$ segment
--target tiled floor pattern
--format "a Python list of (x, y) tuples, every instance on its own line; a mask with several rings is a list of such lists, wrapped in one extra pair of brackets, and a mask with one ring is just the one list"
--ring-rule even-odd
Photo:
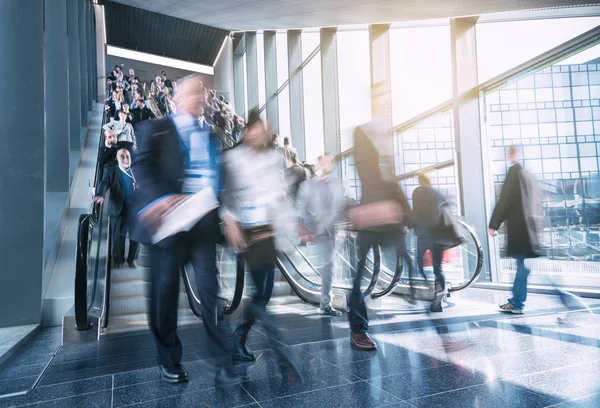
[[(284, 312), (277, 316), (289, 353), (302, 373), (304, 381), (279, 366), (275, 352), (270, 349), (260, 326), (250, 336), (249, 347), (257, 352), (258, 360), (254, 365), (237, 365), (236, 370), (244, 379), (240, 384), (224, 389), (214, 388), (214, 377), (207, 360), (209, 356), (201, 327), (187, 327), (179, 331), (184, 347), (184, 363), (191, 377), (188, 384), (172, 385), (161, 382), (156, 367), (153, 341), (148, 332), (126, 336), (105, 338), (100, 343), (64, 346), (50, 365), (38, 386), (27, 395), (0, 399), (0, 408), (27, 405), (49, 407), (272, 407), (500, 407), (600, 407), (600, 302), (589, 302), (595, 314), (581, 312), (573, 315), (573, 324), (567, 328), (556, 323), (560, 304), (550, 297), (532, 295), (529, 302), (529, 313), (523, 317), (491, 314), (486, 310), (478, 316), (428, 315), (421, 313), (419, 319), (408, 320), (385, 311), (373, 312), (372, 332), (379, 346), (378, 352), (358, 351), (350, 346), (345, 318), (320, 318), (314, 309)], [(6, 385), (27, 377), (44, 363), (51, 347), (32, 342), (33, 353), (23, 353), (0, 367), (1, 381)], [(506, 294), (471, 289), (467, 298), (487, 304)], [(48, 329), (39, 333), (51, 345), (57, 329)], [(399, 305), (406, 314), (412, 309)]]

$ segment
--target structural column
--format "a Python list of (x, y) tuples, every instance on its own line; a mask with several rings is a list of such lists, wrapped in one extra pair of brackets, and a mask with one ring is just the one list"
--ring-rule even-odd
[(67, 29), (67, 0), (53, 0), (51, 7), (45, 7), (45, 48), (44, 53), (45, 63), (46, 137), (46, 158), (47, 162), (46, 171), (46, 191), (53, 192), (68, 192), (70, 187), (69, 178), (69, 88), (69, 59)]
[(97, 103), (102, 103), (109, 97), (106, 94), (106, 74), (105, 55), (104, 32), (104, 14), (100, 5), (94, 5), (95, 25), (95, 37), (96, 41), (95, 46), (96, 72), (97, 80), (96, 86), (97, 98)]
[(320, 33), (321, 63), (323, 110), (324, 142), (325, 152), (335, 155), (341, 153), (341, 143), (339, 111), (339, 95), (338, 72), (337, 47), (337, 28), (321, 28)]
[(301, 30), (290, 30), (287, 32), (288, 52), (289, 88), (290, 102), (290, 113), (291, 137), (293, 144), (297, 151), (301, 161), (306, 159), (304, 122), (303, 101), (303, 79), (301, 67), (302, 61)]
[(244, 77), (246, 73), (244, 69), (243, 58), (245, 51), (245, 33), (236, 46), (234, 51), (233, 62), (235, 105), (236, 112), (246, 119), (247, 119), (247, 113), (245, 108), (246, 94), (244, 86)]
[[(233, 91), (234, 87), (233, 83), (234, 79), (233, 64), (233, 39), (229, 36), (227, 36), (224, 41), (223, 45), (214, 67), (214, 79), (215, 89), (229, 94), (227, 98), (233, 107), (237, 107), (236, 103), (236, 99)], [(242, 113), (236, 109), (236, 112)]]
[(266, 114), (270, 129), (275, 133), (279, 133), (279, 119), (278, 100), (276, 95), (275, 95), (278, 89), (277, 66), (276, 45), (276, 31), (264, 31), (264, 56), (265, 76), (266, 98)]
[(248, 32), (245, 34), (246, 42), (246, 64), (248, 109), (249, 110), (256, 108), (260, 108), (259, 103), (259, 93), (258, 70), (257, 43), (257, 37), (255, 32)]
[(44, 88), (43, 34), (44, 26), (44, 0), (3, 0), (0, 15), (0, 54), (4, 60), (0, 67), (0, 78), (4, 78), (3, 87), (6, 97), (0, 101), (0, 121), (2, 125), (0, 157), (0, 255), (3, 270), (0, 274), (0, 327), (41, 323), (44, 224), (44, 173), (45, 163), (44, 152), (45, 142), (43, 97), (32, 104), (31, 95), (39, 95)]
[[(80, 89), (81, 93), (81, 116), (82, 124), (85, 128), (88, 123), (88, 113), (89, 109), (88, 94), (88, 70), (87, 47), (86, 32), (87, 28), (86, 21), (86, 0), (78, 0), (79, 36), (80, 63), (81, 81), (81, 85)], [(83, 144), (85, 135), (82, 134), (81, 139)]]
[[(476, 33), (475, 26), (478, 18), (460, 18), (451, 20), (451, 41), (453, 81), (455, 148), (458, 174), (461, 211), (467, 223), (473, 227), (481, 240), (484, 248), (488, 248), (487, 220), (485, 208), (484, 179), (481, 138), (479, 101), (477, 87), (478, 83), (477, 64)], [(484, 260), (483, 276), (489, 276), (490, 259), (486, 256)]]
[(95, 100), (94, 89), (94, 76), (93, 59), (94, 51), (92, 35), (93, 34), (92, 23), (91, 4), (90, 0), (85, 0), (86, 22), (87, 55), (88, 67), (88, 110), (92, 112), (93, 101)]
[(394, 164), (394, 154), (393, 135), (390, 130), (392, 127), (392, 106), (390, 52), (389, 24), (376, 24), (369, 26), (369, 41), (371, 69), (371, 104), (373, 129), (378, 130), (372, 134), (375, 136), (373, 141), (379, 149), (382, 168), (382, 174), (387, 178), (391, 178), (395, 175)]
[(67, 0), (67, 21), (69, 56), (69, 119), (70, 125), (69, 129), (70, 139), (70, 151), (79, 151), (81, 147), (82, 119), (81, 94), (80, 46), (79, 43), (79, 0)]

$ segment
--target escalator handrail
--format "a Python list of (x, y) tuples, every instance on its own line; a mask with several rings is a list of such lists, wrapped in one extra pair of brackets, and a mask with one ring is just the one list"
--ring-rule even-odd
[[(79, 219), (76, 243), (76, 260), (74, 290), (74, 311), (77, 330), (87, 330), (91, 328), (89, 317), (89, 311), (95, 299), (98, 275), (98, 267), (99, 257), (97, 257), (94, 267), (92, 301), (88, 302), (88, 252), (90, 241), (90, 232), (101, 222), (102, 208), (102, 204), (95, 204), (92, 209), (91, 214), (82, 214)], [(103, 112), (98, 145), (97, 157), (94, 178), (94, 190), (102, 177), (102, 169), (100, 165), (99, 159), (103, 143), (103, 138), (102, 127), (106, 122), (108, 116), (106, 112)]]

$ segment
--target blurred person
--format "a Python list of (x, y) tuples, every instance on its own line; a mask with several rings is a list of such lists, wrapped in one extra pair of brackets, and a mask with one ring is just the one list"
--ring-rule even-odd
[(290, 138), (286, 136), (285, 138), (284, 136), (283, 147), (283, 154), (286, 161), (289, 165), (291, 158), (294, 152), (295, 152), (297, 156), (297, 152), (295, 148), (291, 146)]
[(302, 163), (302, 168), (303, 166), (306, 171), (306, 178), (308, 179), (312, 179), (316, 174), (316, 166), (305, 162), (306, 163)]
[(135, 73), (134, 69), (130, 68), (128, 72), (129, 74), (126, 78), (127, 81), (131, 84), (133, 84), (134, 81), (138, 81), (139, 79), (136, 75), (135, 77)]
[[(344, 221), (346, 217), (346, 198), (342, 183), (333, 173), (335, 166), (334, 157), (325, 152), (319, 159), (319, 168), (322, 174), (312, 179), (308, 180), (300, 185), (296, 202), (296, 207), (302, 224), (300, 239), (304, 242), (316, 242), (322, 266), (319, 270), (321, 278), (321, 286), (320, 313), (327, 316), (340, 316), (342, 312), (331, 307), (336, 239), (335, 225)], [(292, 160), (298, 159), (296, 154)], [(304, 172), (302, 166), (298, 166)]]
[(119, 119), (119, 111), (123, 110), (122, 109), (122, 105), (126, 102), (124, 100), (123, 93), (119, 91), (117, 91), (117, 92), (113, 94), (114, 112), (114, 119)]
[(167, 93), (167, 101), (168, 109), (170, 113), (176, 113), (176, 106), (173, 100), (173, 98), (171, 92)]
[(145, 101), (140, 97), (136, 102), (135, 108), (131, 110), (131, 112), (133, 119), (133, 124), (136, 125), (145, 120), (152, 119), (156, 118), (151, 109), (147, 108)]
[(166, 86), (162, 86), (156, 96), (158, 107), (162, 114), (165, 116), (169, 115), (169, 106), (167, 96), (169, 94), (169, 90)]
[(243, 128), (243, 120), (236, 114), (234, 114), (233, 119), (233, 125), (232, 136), (235, 142), (239, 142)]
[[(117, 91), (112, 91), (110, 96), (105, 102), (105, 112), (107, 112), (109, 118), (115, 118), (116, 116), (117, 107), (118, 93)], [(120, 103), (119, 106), (120, 108)]]
[[(400, 264), (400, 257), (405, 249), (405, 233), (403, 225), (410, 216), (410, 208), (407, 200), (399, 186), (396, 182), (388, 182), (383, 179), (379, 165), (379, 152), (363, 128), (360, 126), (355, 129), (355, 163), (361, 183), (361, 196), (360, 205), (353, 209), (349, 215), (355, 229), (359, 230), (359, 261), (349, 302), (350, 310), (348, 316), (351, 330), (350, 339), (352, 344), (359, 349), (368, 350), (374, 350), (378, 347), (368, 334), (368, 325), (369, 321), (365, 301), (365, 297), (361, 289), (361, 284), (369, 250), (375, 245), (396, 247), (397, 269)], [(412, 262), (407, 266), (412, 269)]]
[(159, 75), (157, 75), (151, 85), (151, 90), (150, 88), (151, 95), (156, 96), (161, 90), (163, 86), (161, 76)]
[(512, 291), (512, 297), (504, 304), (499, 306), (502, 312), (517, 314), (523, 314), (527, 292), (527, 282), (530, 271), (525, 265), (525, 260), (538, 257), (541, 252), (540, 242), (539, 238), (541, 206), (539, 201), (537, 183), (534, 176), (520, 165), (517, 161), (517, 149), (514, 145), (509, 147), (507, 157), (507, 161), (512, 164), (506, 176), (501, 193), (491, 218), (488, 231), (491, 237), (495, 237), (502, 223), (506, 222), (507, 238), (506, 254), (516, 260), (517, 269)]
[(117, 137), (117, 141), (127, 148), (130, 152), (134, 151), (137, 147), (137, 142), (134, 130), (132, 125), (126, 121), (127, 115), (124, 111), (120, 110), (117, 113), (119, 120), (117, 121), (112, 121), (104, 125), (103, 128), (105, 130), (113, 129)]
[(233, 107), (230, 103), (229, 101), (224, 101), (227, 112), (229, 116), (229, 117), (233, 119), (234, 115), (235, 117), (235, 112)]
[(272, 293), (277, 249), (284, 250), (281, 246), (285, 239), (281, 234), (285, 234), (277, 218), (285, 209), (283, 174), (281, 170), (281, 157), (268, 147), (269, 136), (257, 109), (253, 109), (249, 114), (247, 130), (241, 143), (225, 152), (223, 165), (224, 183), (221, 212), (226, 237), (230, 244), (241, 253), (253, 279), (255, 289), (250, 303), (244, 311), (241, 323), (235, 331), (235, 346), (238, 359), (247, 362), (255, 361), (255, 356), (247, 348), (246, 343), (248, 334), (257, 319), (261, 320), (271, 344), (282, 359), (282, 367), (287, 366), (295, 370), (295, 366), (281, 349), (281, 335), (276, 326), (274, 318), (266, 309)]
[(167, 73), (165, 71), (161, 71), (161, 78), (163, 85), (171, 89), (173, 88), (172, 82), (170, 78), (169, 80), (167, 77)]
[(411, 222), (417, 236), (417, 267), (423, 278), (427, 280), (424, 270), (424, 258), (426, 251), (430, 250), (433, 266), (433, 270), (435, 277), (434, 287), (435, 293), (434, 300), (430, 307), (430, 312), (443, 312), (441, 301), (447, 291), (446, 279), (442, 269), (442, 263), (444, 251), (461, 244), (462, 240), (458, 235), (452, 221), (447, 202), (441, 194), (432, 188), (430, 180), (425, 174), (418, 174), (419, 187), (415, 189), (412, 196), (413, 208)]
[(231, 329), (224, 319), (224, 306), (218, 295), (219, 285), (216, 261), (216, 246), (222, 239), (218, 209), (205, 214), (188, 232), (181, 232), (153, 244), (151, 237), (169, 210), (188, 195), (210, 188), (218, 195), (220, 188), (219, 156), (216, 141), (211, 132), (198, 129), (197, 118), (202, 115), (203, 93), (199, 74), (192, 74), (181, 79), (175, 97), (177, 113), (167, 118), (141, 122), (140, 131), (140, 144), (136, 157), (136, 172), (141, 188), (137, 195), (139, 241), (150, 246), (151, 279), (150, 300), (150, 325), (156, 344), (161, 377), (164, 381), (174, 383), (188, 381), (188, 374), (181, 364), (182, 354), (182, 345), (177, 333), (177, 319), (179, 300), (180, 269), (189, 262), (192, 266), (202, 311), (203, 326), (208, 336), (208, 350), (213, 359), (216, 386), (232, 385), (238, 380), (232, 372)]
[(304, 167), (299, 164), (297, 152), (293, 151), (290, 160), (287, 164), (287, 168), (285, 170), (285, 180), (287, 188), (287, 195), (292, 201), (296, 200), (297, 193), (302, 183), (307, 180), (307, 173)]
[[(114, 267), (119, 268), (125, 261), (125, 242), (130, 230), (134, 192), (138, 188), (135, 177), (131, 168), (131, 159), (129, 151), (124, 148), (120, 148), (117, 153), (117, 158), (118, 166), (114, 166), (105, 172), (96, 192), (93, 201), (95, 203), (100, 203), (104, 201), (104, 197), (107, 191), (110, 191), (107, 214), (110, 218), (110, 222), (112, 234), (112, 255)], [(139, 245), (136, 241), (132, 240), (130, 235), (127, 262), (130, 268), (136, 268), (137, 266), (135, 262), (138, 252)]]
[(118, 145), (117, 137), (115, 132), (112, 128), (104, 131), (104, 144), (99, 155), (99, 164), (104, 170), (104, 172), (116, 165), (117, 152), (121, 149)]
[(141, 98), (144, 102), (145, 107), (151, 110), (151, 107), (144, 94), (144, 91), (138, 87), (134, 92), (134, 97), (136, 102), (137, 101)]
[(277, 134), (273, 134), (271, 137), (270, 146), (271, 148), (276, 149), (279, 147), (279, 135)]

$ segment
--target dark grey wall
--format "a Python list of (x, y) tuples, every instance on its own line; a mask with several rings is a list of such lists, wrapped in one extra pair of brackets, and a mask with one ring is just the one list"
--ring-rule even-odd
[[(133, 68), (142, 82), (151, 82), (163, 69), (171, 80), (175, 80), (190, 74), (194, 72), (175, 68), (163, 66), (140, 61), (106, 55), (106, 70), (110, 72), (117, 64), (123, 64), (123, 70), (126, 76), (130, 68)], [(214, 75), (199, 74), (203, 76), (203, 82), (206, 87), (210, 89), (214, 88)]]
[(0, 275), (0, 327), (40, 323), (41, 317), (44, 223), (44, 150), (45, 146), (44, 103), (30, 103), (27, 95), (39, 95), (44, 89), (43, 31), (44, 23), (44, 0), (3, 0), (0, 15), (0, 54), (4, 63), (0, 64), (0, 78), (12, 79), (3, 82), (3, 90), (14, 98), (1, 98), (0, 103), (0, 121), (2, 125), (0, 157)]

